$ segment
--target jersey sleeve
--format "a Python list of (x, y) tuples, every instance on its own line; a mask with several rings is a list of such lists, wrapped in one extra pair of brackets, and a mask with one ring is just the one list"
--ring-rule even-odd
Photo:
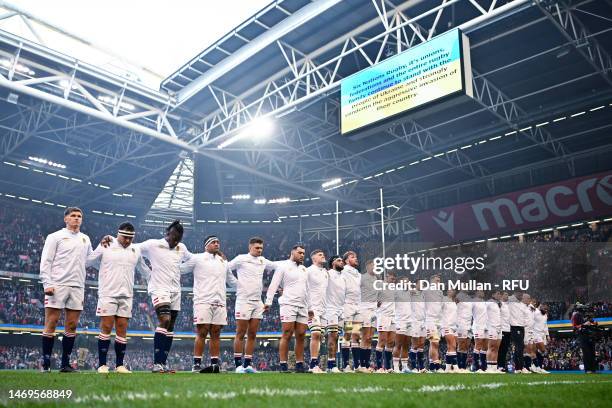
[(238, 269), (241, 263), (242, 259), (240, 255), (238, 255), (228, 263), (228, 268), (232, 271), (234, 271)]
[(144, 278), (145, 282), (147, 282), (148, 283), (150, 279), (151, 271), (141, 254), (136, 264), (136, 271)]
[(104, 250), (103, 246), (99, 244), (96, 249), (87, 256), (86, 263), (86, 267), (91, 267), (96, 269), (99, 270)]
[(51, 286), (51, 270), (52, 266), (55, 256), (57, 248), (57, 240), (55, 235), (51, 234), (46, 237), (41, 257), (40, 270), (41, 281), (44, 289), (46, 289)]
[(232, 272), (229, 263), (226, 263), (226, 286), (232, 288), (236, 288), (237, 286), (238, 281), (237, 279)]
[(196, 261), (196, 257), (192, 256), (190, 256), (190, 257), (187, 261), (183, 262), (180, 266), (180, 271), (181, 275), (184, 274), (192, 273), (195, 267)]
[(284, 275), (284, 268), (276, 268), (272, 279), (267, 291), (265, 305), (272, 305), (273, 299), (275, 294), (282, 283)]
[(182, 258), (182, 262), (186, 262), (191, 260), (194, 256), (187, 248), (183, 243), (184, 249), (184, 253)]

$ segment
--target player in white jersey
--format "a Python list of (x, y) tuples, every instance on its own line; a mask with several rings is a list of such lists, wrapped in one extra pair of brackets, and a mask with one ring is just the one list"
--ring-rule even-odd
[(443, 292), (438, 289), (432, 289), (440, 285), (440, 277), (438, 274), (431, 276), (430, 281), (431, 289), (426, 290), (424, 294), (425, 304), (425, 317), (426, 337), (429, 341), (429, 371), (438, 372), (441, 368), (439, 350), (440, 335), (442, 315), (442, 308), (444, 297)]
[[(396, 326), (395, 343), (393, 353), (394, 366), (397, 358), (400, 360), (402, 372), (406, 373), (410, 372), (408, 361), (408, 355), (410, 340), (410, 331), (411, 307), (410, 294), (408, 290), (395, 290), (395, 316), (394, 318)], [(409, 281), (407, 277), (402, 277), (399, 282), (407, 285)]]
[[(372, 344), (372, 340), (376, 325), (377, 302), (379, 295), (379, 291), (375, 290), (374, 286), (374, 282), (378, 280), (378, 276), (374, 274), (374, 264), (372, 260), (368, 260), (365, 265), (366, 274), (361, 275), (360, 283), (361, 287), (361, 301), (359, 307), (359, 313), (362, 319), (361, 336), (359, 348), (359, 368), (354, 367), (358, 372), (367, 373), (371, 373), (370, 364)], [(379, 353), (380, 342), (378, 343), (376, 353)]]
[[(359, 312), (361, 300), (361, 275), (357, 268), (359, 264), (357, 254), (353, 251), (348, 251), (343, 255), (344, 267), (342, 275), (346, 283), (346, 292), (345, 303), (343, 311), (344, 327), (344, 338), (341, 347), (344, 371), (348, 373), (358, 368), (360, 361), (360, 331), (362, 324), (362, 318)], [(350, 362), (350, 354), (351, 350), (353, 357), (353, 369), (351, 369)]]
[(509, 296), (507, 292), (503, 292), (501, 297), (500, 310), (501, 317), (502, 337), (500, 344), (498, 355), (497, 365), (499, 371), (503, 372), (507, 372), (507, 354), (509, 349), (511, 338), (510, 313), (509, 309), (508, 300)]
[(330, 258), (328, 264), (329, 268), (328, 273), (329, 277), (325, 299), (326, 303), (325, 320), (327, 324), (326, 328), (327, 336), (328, 355), (327, 364), (327, 371), (333, 373), (339, 373), (341, 372), (336, 365), (336, 358), (338, 342), (338, 336), (339, 328), (343, 325), (342, 316), (345, 302), (346, 292), (346, 282), (342, 276), (344, 265), (343, 259), (339, 255), (335, 255)]
[(309, 302), (312, 308), (313, 316), (308, 322), (309, 329), (311, 333), (310, 346), (310, 364), (309, 371), (316, 374), (325, 373), (319, 366), (319, 353), (323, 331), (327, 324), (324, 315), (326, 308), (326, 294), (328, 285), (329, 275), (325, 266), (326, 264), (325, 254), (323, 250), (317, 249), (310, 252), (310, 257), (312, 264), (307, 270), (308, 274)]
[(304, 343), (308, 320), (314, 316), (309, 300), (308, 273), (303, 263), (305, 255), (305, 248), (299, 244), (292, 248), (290, 259), (276, 263), (275, 271), (267, 292), (264, 311), (268, 311), (273, 302), (274, 296), (280, 286), (283, 290), (278, 300), (280, 308), (280, 317), (282, 325), (282, 332), (279, 344), (279, 352), (281, 372), (288, 372), (288, 359), (289, 343), (295, 335), (295, 347), (296, 373), (302, 373), (306, 372), (304, 365)]
[(176, 220), (167, 227), (165, 239), (150, 239), (138, 244), (142, 255), (150, 261), (151, 267), (151, 275), (148, 285), (148, 291), (158, 319), (158, 324), (154, 336), (154, 365), (152, 371), (156, 373), (175, 372), (167, 367), (167, 360), (173, 341), (175, 324), (181, 305), (181, 285), (180, 280), (181, 274), (180, 267), (181, 263), (189, 260), (193, 256), (182, 242), (184, 230), (180, 222)]
[(534, 336), (536, 349), (535, 367), (534, 371), (543, 374), (547, 374), (550, 373), (542, 367), (544, 355), (546, 351), (546, 346), (549, 340), (549, 334), (547, 322), (548, 320), (548, 306), (543, 303), (537, 305), (536, 311), (534, 313)]
[(415, 284), (414, 290), (410, 291), (412, 313), (410, 325), (411, 327), (411, 348), (409, 354), (414, 373), (419, 373), (426, 372), (424, 356), (424, 349), (426, 333), (425, 322), (425, 301), (423, 292), (419, 289), (419, 285)]
[[(396, 369), (399, 373), (399, 360), (396, 361), (396, 366), (392, 367), (392, 356), (395, 339), (395, 324), (394, 320), (395, 314), (395, 295), (393, 290), (377, 290), (378, 296), (376, 316), (378, 339), (376, 349), (377, 373), (391, 373)], [(385, 281), (388, 283), (395, 283), (396, 279), (394, 274), (390, 272), (386, 272)]]
[(522, 300), (523, 305), (524, 325), (525, 329), (523, 362), (524, 364), (524, 368), (529, 372), (534, 372), (532, 364), (532, 361), (535, 357), (535, 347), (534, 324), (534, 316), (536, 309), (534, 306), (530, 295), (524, 292)]
[(479, 290), (475, 293), (472, 305), (472, 332), (474, 336), (473, 363), (473, 372), (486, 371), (487, 365), (487, 336), (486, 332), (487, 324), (487, 305), (485, 299), (484, 291)]
[[(256, 342), (256, 337), (260, 322), (263, 316), (264, 306), (262, 299), (264, 272), (274, 270), (274, 264), (262, 256), (264, 245), (263, 239), (259, 237), (254, 237), (249, 240), (248, 253), (236, 256), (229, 264), (230, 269), (236, 272), (238, 281), (235, 306), (236, 334), (234, 341), (234, 360), (237, 373), (252, 373), (257, 372), (251, 364)], [(247, 336), (246, 349), (244, 339), (245, 335)]]
[(498, 291), (494, 291), (491, 296), (491, 298), (487, 300), (486, 305), (487, 319), (486, 323), (487, 341), (487, 351), (486, 355), (487, 373), (502, 373), (502, 371), (498, 370), (497, 364), (499, 347), (501, 342), (502, 336), (501, 297), (501, 293)]
[[(223, 326), (227, 325), (227, 310), (226, 287), (236, 287), (238, 281), (231, 272), (227, 262), (220, 250), (220, 241), (218, 237), (211, 235), (205, 238), (204, 245), (205, 253), (195, 254), (186, 262), (181, 265), (181, 273), (193, 273), (193, 321), (196, 326), (196, 336), (194, 344), (194, 352), (192, 372), (209, 373), (220, 373), (220, 334)], [(209, 350), (211, 365), (202, 369), (202, 359), (205, 342), (210, 333)]]
[(460, 372), (467, 373), (467, 359), (470, 346), (470, 334), (472, 319), (472, 298), (465, 292), (459, 292), (456, 297), (457, 311), (457, 362)]
[(107, 356), (110, 345), (111, 332), (114, 326), (116, 333), (114, 348), (116, 357), (116, 365), (115, 372), (120, 373), (131, 373), (123, 364), (127, 343), (127, 330), (128, 322), (132, 315), (134, 276), (136, 269), (147, 280), (150, 274), (150, 270), (141, 256), (140, 248), (132, 243), (135, 236), (134, 226), (126, 221), (119, 226), (116, 238), (107, 248), (100, 244), (88, 258), (88, 265), (99, 270), (98, 285), (98, 299), (96, 315), (100, 317), (100, 333), (98, 337), (99, 366), (97, 372), (103, 374), (108, 373)]
[(87, 258), (92, 252), (91, 242), (88, 236), (80, 232), (83, 216), (83, 211), (76, 207), (68, 207), (64, 213), (64, 220), (66, 227), (47, 236), (45, 242), (41, 256), (40, 267), (41, 282), (44, 289), (45, 322), (42, 337), (43, 372), (50, 372), (50, 360), (52, 352), (56, 327), (62, 311), (64, 310), (65, 329), (62, 342), (62, 360), (60, 372), (72, 372), (77, 371), (70, 366), (70, 357), (75, 341), (77, 324), (83, 307), (84, 291)]
[(456, 331), (457, 319), (457, 314), (456, 291), (449, 289), (442, 303), (440, 336), (445, 339), (447, 349), (445, 359), (445, 372), (458, 372), (457, 355), (457, 335)]

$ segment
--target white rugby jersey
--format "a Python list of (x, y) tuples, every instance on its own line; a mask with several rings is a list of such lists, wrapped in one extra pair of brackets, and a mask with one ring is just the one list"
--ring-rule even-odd
[(457, 325), (463, 327), (470, 326), (472, 321), (472, 304), (471, 299), (467, 293), (463, 292), (459, 292), (457, 295)]
[(424, 296), (423, 292), (419, 291), (411, 291), (412, 322), (416, 323), (425, 324), (425, 307)]
[(508, 298), (509, 320), (511, 326), (518, 326), (523, 327), (525, 326), (524, 309), (524, 304), (520, 301), (513, 295)]
[(410, 320), (412, 314), (411, 299), (410, 292), (406, 290), (402, 291), (395, 291), (395, 316), (396, 322), (405, 321)]
[(442, 305), (444, 298), (442, 291), (438, 290), (428, 290), (424, 291), (425, 309), (425, 319), (426, 323), (431, 323), (439, 325), (441, 321)]
[(377, 300), (380, 305), (377, 309), (377, 314), (384, 316), (395, 317), (395, 291), (391, 290), (381, 290), (377, 292), (378, 296)]
[(534, 333), (543, 336), (549, 336), (548, 326), (547, 325), (548, 315), (543, 313), (537, 308), (534, 313)]
[(292, 305), (302, 307), (306, 307), (311, 311), (309, 300), (308, 273), (305, 266), (290, 260), (275, 262), (275, 271), (271, 282), (268, 288), (265, 303), (267, 305), (272, 305), (274, 296), (279, 287), (283, 287), (283, 294), (278, 298), (279, 305)]
[(45, 289), (59, 285), (84, 288), (86, 272), (86, 265), (87, 257), (93, 252), (90, 240), (88, 236), (80, 232), (73, 232), (65, 228), (48, 235), (45, 240), (40, 263), (40, 271), (41, 281)]
[(535, 308), (531, 305), (524, 305), (523, 311), (524, 315), (524, 323), (525, 331), (528, 332), (533, 332), (534, 330), (534, 316)]
[(314, 264), (307, 268), (308, 275), (309, 301), (312, 308), (316, 314), (320, 315), (325, 311), (326, 297), (329, 277), (327, 269)]
[(487, 320), (487, 305), (485, 301), (480, 299), (476, 299), (472, 303), (472, 316), (473, 320), (472, 325), (472, 329), (475, 333), (475, 331), (482, 331), (486, 330)]
[(502, 331), (505, 332), (511, 332), (510, 323), (509, 309), (508, 302), (502, 302), (500, 307), (501, 323)]
[(346, 282), (343, 276), (343, 272), (331, 268), (328, 272), (328, 276), (329, 276), (325, 300), (326, 308), (336, 310), (342, 310), (345, 303), (346, 291)]
[(496, 330), (500, 330), (502, 326), (501, 315), (501, 309), (498, 303), (495, 299), (489, 299), (486, 303), (487, 326)]
[(457, 328), (457, 303), (453, 300), (447, 297), (443, 301), (442, 305), (441, 320), (441, 328)]
[(236, 256), (233, 260), (229, 262), (229, 267), (232, 271), (236, 271), (238, 282), (236, 295), (238, 301), (251, 301), (256, 300), (261, 301), (263, 289), (263, 276), (264, 272), (274, 270), (274, 263), (261, 256), (257, 257), (251, 255), (247, 253)]
[(379, 278), (375, 275), (367, 273), (361, 275), (360, 282), (361, 290), (360, 288), (361, 294), (360, 303), (377, 303), (379, 296), (379, 291), (374, 289), (374, 284)]
[(345, 265), (342, 272), (342, 276), (346, 283), (346, 291), (345, 302), (348, 304), (352, 304), (359, 305), (361, 301), (361, 275), (358, 270), (353, 267), (349, 265)]
[(193, 272), (193, 304), (217, 304), (226, 305), (226, 287), (236, 287), (237, 280), (229, 268), (228, 263), (219, 254), (215, 255), (208, 252), (195, 254), (186, 262), (180, 265), (181, 273), (188, 273)]
[(98, 293), (99, 297), (133, 297), (134, 275), (136, 270), (148, 280), (151, 271), (142, 258), (140, 248), (132, 244), (125, 248), (115, 239), (106, 248), (99, 244), (96, 249), (87, 259), (87, 264), (99, 270), (98, 281)]
[(160, 239), (150, 239), (135, 245), (140, 248), (142, 256), (146, 257), (151, 262), (151, 275), (148, 284), (148, 292), (160, 290), (172, 292), (180, 292), (181, 287), (180, 280), (180, 264), (185, 261), (189, 260), (192, 256), (183, 243), (180, 243), (171, 250), (165, 238)]

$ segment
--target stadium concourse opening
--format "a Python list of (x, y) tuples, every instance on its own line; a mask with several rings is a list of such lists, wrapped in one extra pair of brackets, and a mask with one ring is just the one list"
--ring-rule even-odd
[(0, 373), (0, 405), (58, 402), (91, 405), (192, 405), (203, 400), (220, 405), (284, 405), (299, 401), (364, 405), (423, 404), (490, 405), (543, 404), (604, 406), (609, 398), (609, 376), (582, 375), (612, 371), (612, 277), (612, 57), (611, 2), (587, 0), (295, 0), (177, 3), (163, 9), (126, 6), (120, 17), (97, 5), (35, 4), (26, 0), (19, 3), (0, 1)]

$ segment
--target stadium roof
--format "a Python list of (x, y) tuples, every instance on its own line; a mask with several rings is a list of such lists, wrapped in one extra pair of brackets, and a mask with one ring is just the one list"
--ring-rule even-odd
[[(33, 168), (37, 165), (25, 159), (31, 155), (68, 161), (65, 175), (112, 187), (108, 190), (3, 164), (0, 188), (64, 203), (77, 201), (86, 206), (99, 205), (103, 211), (144, 215), (183, 156), (195, 158), (195, 219), (276, 219), (284, 214), (329, 212), (337, 198), (343, 208), (364, 211), (379, 206), (379, 188), (383, 188), (386, 201), (403, 215), (609, 168), (612, 93), (610, 3), (590, 0), (553, 2), (464, 0), (436, 1), (290, 0), (273, 2), (163, 80), (159, 91), (144, 90), (136, 83), (122, 82), (109, 73), (56, 56), (53, 52), (3, 32), (0, 42), (3, 58), (18, 56), (36, 75), (15, 72), (13, 79), (0, 79), (5, 99), (11, 92), (19, 96), (16, 104), (2, 101), (0, 126), (11, 136), (2, 138), (3, 160)], [(470, 38), (474, 99), (445, 109), (407, 116), (387, 128), (356, 141), (339, 135), (339, 84), (343, 78), (457, 26)], [(240, 134), (260, 115), (273, 118), (274, 134), (266, 138), (244, 137), (221, 149), (217, 146)], [(295, 200), (285, 204), (253, 205), (254, 198), (288, 198)], [(43, 70), (57, 79), (38, 83), (34, 81)], [(328, 225), (332, 220), (319, 217), (307, 221), (313, 225)], [(323, 190), (322, 183), (340, 177), (340, 184)], [(101, 106), (94, 95), (99, 93), (111, 98)], [(231, 198), (236, 195), (251, 195), (247, 204)], [(71, 79), (79, 85), (65, 97), (69, 84)], [(129, 201), (111, 194), (133, 194)], [(16, 82), (32, 77), (31, 83)]]

